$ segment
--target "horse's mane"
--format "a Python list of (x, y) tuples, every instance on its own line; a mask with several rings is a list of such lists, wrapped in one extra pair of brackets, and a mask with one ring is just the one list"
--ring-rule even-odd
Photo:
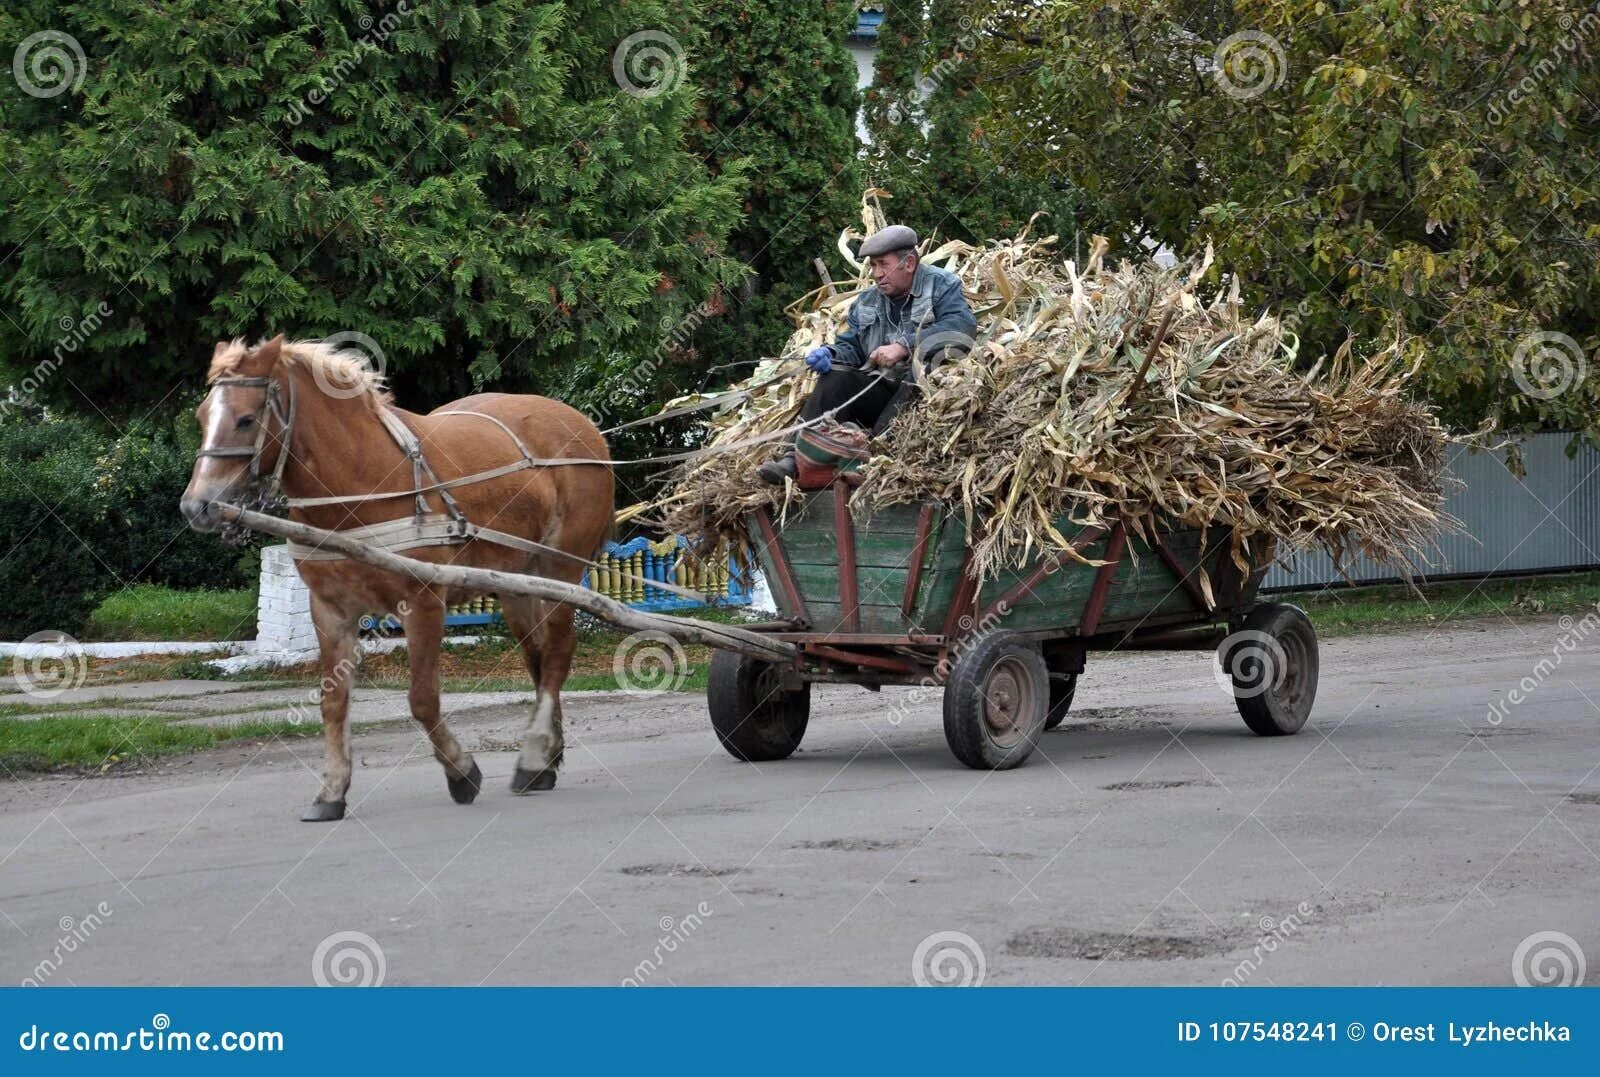
[[(349, 350), (323, 340), (285, 341), (281, 346), (280, 362), (320, 374), (332, 384), (359, 388), (371, 404), (388, 404), (393, 402), (381, 372), (371, 369), (363, 353), (357, 350)], [(263, 342), (249, 348), (241, 337), (220, 346), (211, 363), (207, 376), (208, 384), (218, 378), (236, 374), (246, 358), (260, 348)]]

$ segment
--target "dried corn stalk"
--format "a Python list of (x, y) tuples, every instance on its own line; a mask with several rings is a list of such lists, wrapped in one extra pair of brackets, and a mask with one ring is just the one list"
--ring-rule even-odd
[[(1134, 529), (1231, 526), (1239, 545), (1258, 537), (1289, 549), (1320, 547), (1341, 564), (1357, 550), (1408, 575), (1409, 559), (1452, 522), (1442, 511), (1446, 435), (1431, 410), (1405, 396), (1400, 342), (1358, 360), (1347, 344), (1327, 365), (1300, 372), (1278, 319), (1265, 315), (1252, 321), (1241, 312), (1237, 287), (1209, 298), (1198, 292), (1212, 255), (1164, 269), (1146, 261), (1104, 269), (1105, 240), (1097, 238), (1082, 269), (1054, 254), (1054, 237), (1031, 239), (1024, 234), (978, 248), (956, 241), (926, 248), (923, 259), (957, 273), (979, 322), (978, 343), (970, 355), (932, 373), (921, 397), (875, 446), (858, 506), (935, 500), (966, 513), (980, 579), (1069, 547), (1056, 522), (1067, 517), (1077, 526), (1123, 517)], [(651, 508), (662, 525), (710, 546), (744, 542), (744, 514), (758, 507), (784, 508), (794, 491), (763, 486), (752, 472), (783, 449), (784, 442), (743, 443), (794, 424), (814, 378), (793, 360), (843, 330), (849, 304), (870, 283), (854, 261), (855, 287), (829, 295), (822, 289), (790, 308), (796, 329), (779, 360), (760, 365), (745, 385), (760, 384), (790, 363), (799, 371), (713, 419), (708, 445), (726, 449), (684, 468), (672, 493)], [(868, 191), (862, 216), (868, 234), (883, 225), (877, 191)], [(1141, 382), (1134, 383), (1163, 319), (1169, 322)], [(848, 260), (855, 233), (845, 232), (838, 249)]]

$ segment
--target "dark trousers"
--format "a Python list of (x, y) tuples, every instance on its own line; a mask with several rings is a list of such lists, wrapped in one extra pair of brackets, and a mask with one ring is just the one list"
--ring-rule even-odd
[(897, 412), (917, 389), (911, 382), (900, 383), (886, 379), (878, 379), (875, 373), (852, 368), (836, 368), (822, 375), (802, 408), (801, 418), (808, 421), (818, 418), (825, 412), (839, 408), (834, 417), (840, 422), (852, 422), (866, 429), (875, 436), (884, 430)]

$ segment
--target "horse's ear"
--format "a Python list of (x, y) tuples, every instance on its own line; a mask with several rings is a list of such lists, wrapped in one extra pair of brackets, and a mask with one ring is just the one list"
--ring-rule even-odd
[(229, 341), (218, 341), (215, 345), (211, 361), (215, 362), (224, 352), (229, 346)]
[(256, 353), (258, 359), (271, 363), (277, 362), (281, 354), (282, 347), (285, 341), (284, 335), (280, 333), (259, 346)]

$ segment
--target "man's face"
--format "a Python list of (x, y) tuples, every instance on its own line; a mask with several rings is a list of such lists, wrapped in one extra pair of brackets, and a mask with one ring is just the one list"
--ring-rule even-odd
[(909, 294), (918, 262), (916, 255), (903, 252), (891, 252), (886, 254), (870, 256), (869, 260), (870, 272), (879, 291), (892, 299)]

